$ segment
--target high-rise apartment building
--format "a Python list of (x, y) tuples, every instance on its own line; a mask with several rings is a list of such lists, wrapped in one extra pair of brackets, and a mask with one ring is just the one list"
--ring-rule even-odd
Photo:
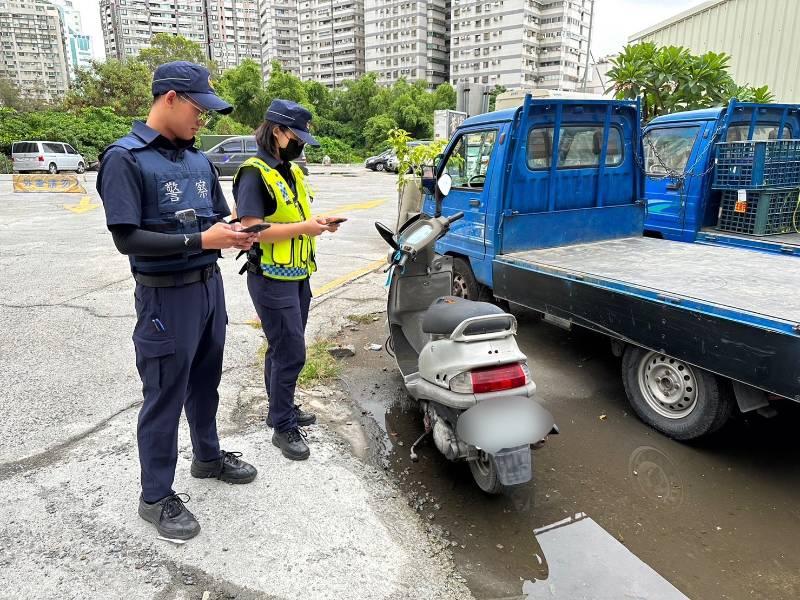
[(238, 66), (243, 60), (248, 59), (261, 63), (261, 32), (259, 18), (259, 0), (203, 0), (206, 12), (206, 25), (208, 34), (208, 56), (217, 63), (220, 69), (224, 70)]
[(558, 1), (534, 0), (452, 0), (451, 63), (451, 83), (475, 83), (504, 86), (509, 89), (524, 87), (569, 90), (575, 90), (580, 87), (585, 69), (592, 7), (592, 0), (562, 0)]
[(70, 79), (74, 79), (76, 69), (88, 67), (93, 57), (91, 37), (83, 31), (81, 16), (78, 9), (71, 0), (48, 0), (60, 9), (65, 27), (64, 31)]
[(298, 0), (260, 0), (261, 52), (262, 71), (266, 79), (270, 73), (272, 60), (277, 60), (283, 69), (295, 75), (300, 76), (300, 44), (298, 22)]
[(100, 7), (106, 54), (110, 58), (124, 59), (135, 57), (142, 48), (148, 47), (153, 36), (159, 32), (182, 36), (201, 45), (209, 58), (217, 62), (221, 70), (237, 66), (246, 57), (261, 63), (261, 48), (258, 0), (179, 0), (173, 4), (162, 4), (153, 0), (101, 0)]
[(334, 88), (345, 80), (358, 78), (365, 73), (364, 26), (364, 0), (299, 0), (300, 64), (300, 77), (305, 80), (315, 80)]
[(44, 0), (0, 0), (0, 77), (8, 80), (14, 84), (22, 97), (49, 101), (58, 99), (66, 93), (69, 83), (67, 54), (65, 44), (65, 25), (59, 8)]
[(410, 81), (425, 80), (433, 87), (449, 80), (449, 37), (448, 26), (450, 7), (450, 0), (365, 0), (365, 41), (366, 71), (377, 73), (380, 83), (391, 84), (402, 78)]

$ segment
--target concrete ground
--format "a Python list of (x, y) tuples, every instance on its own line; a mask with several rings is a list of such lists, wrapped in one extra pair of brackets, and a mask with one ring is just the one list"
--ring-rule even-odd
[[(406, 503), (397, 486), (378, 469), (354, 458), (345, 443), (323, 424), (310, 428), (311, 459), (302, 463), (287, 462), (270, 443), (271, 432), (262, 424), (266, 408), (257, 350), (264, 336), (249, 323), (255, 315), (232, 251), (221, 261), (230, 318), (219, 413), (222, 446), (258, 466), (259, 476), (251, 485), (235, 486), (189, 477), (191, 450), (187, 428), (182, 424), (175, 490), (191, 494), (189, 506), (204, 527), (198, 538), (179, 546), (158, 539), (154, 528), (137, 517), (138, 467), (135, 431), (141, 392), (130, 338), (134, 322), (133, 285), (126, 259), (116, 253), (89, 173), (86, 194), (12, 194), (10, 177), (0, 178), (0, 437), (0, 598), (24, 598), (470, 598), (470, 593), (454, 570), (446, 546)], [(378, 238), (366, 234), (375, 218), (392, 223), (396, 207), (393, 177), (349, 168), (346, 173), (312, 172), (311, 181), (317, 191), (316, 212), (349, 216), (338, 234), (319, 240), (320, 271), (312, 281), (316, 292), (308, 332), (309, 341), (334, 336), (350, 316), (381, 311), (385, 298), (379, 275), (358, 279), (378, 267), (387, 252)], [(317, 408), (325, 411), (325, 395), (313, 399)]]

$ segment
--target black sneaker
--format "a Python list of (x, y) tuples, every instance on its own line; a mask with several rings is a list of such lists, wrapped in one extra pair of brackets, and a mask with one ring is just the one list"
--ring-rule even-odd
[(198, 535), (201, 529), (200, 525), (193, 514), (184, 506), (184, 502), (188, 502), (190, 498), (188, 494), (172, 494), (155, 503), (147, 503), (140, 497), (138, 513), (141, 518), (155, 525), (158, 532), (161, 536), (173, 539), (188, 540)]
[(310, 455), (310, 451), (305, 441), (306, 435), (300, 428), (295, 428), (284, 432), (274, 432), (272, 439), (272, 444), (281, 449), (283, 456), (291, 460), (306, 460)]
[[(294, 407), (297, 425), (301, 427), (305, 427), (316, 423), (316, 417), (314, 414), (301, 410), (300, 405), (295, 404)], [(274, 427), (270, 412), (268, 414), (266, 422), (268, 427), (272, 428)]]
[(230, 452), (222, 451), (222, 456), (215, 461), (203, 462), (193, 459), (190, 472), (193, 477), (198, 478), (216, 478), (227, 483), (238, 484), (244, 484), (252, 482), (257, 475), (257, 471), (255, 467), (240, 459), (241, 452)]

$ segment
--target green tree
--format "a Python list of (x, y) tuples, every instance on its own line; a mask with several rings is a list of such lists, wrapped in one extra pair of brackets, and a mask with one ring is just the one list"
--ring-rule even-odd
[(490, 92), (489, 97), (489, 112), (496, 110), (496, 102), (497, 96), (507, 91), (506, 87), (499, 85), (495, 85), (494, 89)]
[(278, 61), (273, 61), (269, 78), (266, 86), (265, 103), (267, 107), (275, 99), (282, 99), (291, 100), (309, 108), (309, 99), (303, 82), (298, 77), (287, 71), (284, 71)]
[(450, 84), (446, 83), (437, 86), (432, 95), (433, 106), (433, 110), (454, 110), (456, 107), (456, 91)]
[(768, 88), (752, 88), (748, 86), (737, 86), (728, 72), (730, 57), (723, 53), (707, 52), (701, 55), (694, 55), (685, 48), (677, 46), (658, 47), (652, 41), (626, 46), (617, 58), (612, 59), (613, 68), (609, 70), (608, 76), (612, 84), (608, 91), (614, 91), (616, 99), (632, 99), (641, 96), (643, 119), (647, 121), (658, 115), (725, 104), (735, 95), (746, 95), (753, 98), (772, 98)]
[(179, 61), (188, 61), (206, 66), (214, 77), (217, 73), (217, 66), (213, 61), (209, 60), (202, 46), (197, 43), (182, 36), (161, 32), (153, 36), (148, 47), (141, 49), (137, 57), (139, 61), (145, 64), (151, 73), (160, 65), (168, 62)]
[(0, 106), (16, 109), (21, 108), (20, 97), (19, 91), (15, 83), (8, 79), (4, 78), (0, 78)]
[(103, 62), (93, 61), (89, 67), (84, 69), (77, 69), (75, 83), (65, 99), (66, 108), (74, 110), (82, 108), (109, 107), (115, 114), (123, 116), (139, 116), (147, 114), (152, 103), (151, 85), (152, 75), (145, 64), (136, 60), (121, 61), (112, 59)]
[(225, 72), (217, 84), (217, 92), (235, 107), (231, 116), (235, 120), (253, 129), (262, 121), (267, 105), (267, 94), (264, 85), (260, 67), (254, 60), (246, 59), (240, 65)]
[(364, 129), (364, 136), (366, 140), (367, 148), (374, 150), (382, 150), (388, 147), (388, 138), (391, 131), (397, 129), (398, 126), (394, 118), (386, 114), (381, 114), (370, 118), (367, 123)]

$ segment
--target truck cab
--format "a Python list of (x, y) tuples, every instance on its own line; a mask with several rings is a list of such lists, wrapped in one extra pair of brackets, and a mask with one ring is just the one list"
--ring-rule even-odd
[(752, 226), (748, 228), (724, 218), (727, 204), (737, 190), (717, 190), (714, 185), (719, 143), (800, 139), (800, 105), (741, 103), (734, 100), (727, 106), (676, 113), (655, 118), (644, 128), (642, 165), (645, 175), (645, 197), (647, 204), (645, 235), (673, 240), (750, 248), (755, 250), (800, 256), (800, 237), (789, 214), (793, 197), (795, 209), (798, 189), (789, 186), (771, 190), (773, 196), (779, 196), (785, 207), (786, 214), (781, 228), (769, 231)]

